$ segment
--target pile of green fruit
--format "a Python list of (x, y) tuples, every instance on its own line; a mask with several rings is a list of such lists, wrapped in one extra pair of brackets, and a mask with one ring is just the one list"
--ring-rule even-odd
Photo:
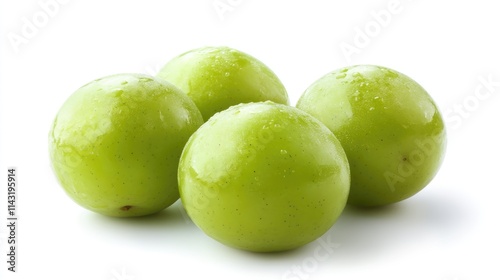
[(381, 206), (398, 202), (414, 195), (426, 186), (435, 175), (443, 159), (446, 143), (445, 126), (436, 104), (425, 90), (409, 77), (388, 68), (370, 65), (349, 66), (329, 73), (315, 82), (305, 91), (295, 107), (289, 106), (287, 91), (276, 75), (259, 60), (240, 51), (225, 47), (206, 47), (187, 52), (169, 61), (156, 77), (140, 74), (121, 74), (105, 77), (86, 84), (69, 97), (57, 114), (49, 135), (49, 148), (52, 165), (58, 181), (70, 197), (81, 206), (104, 215), (120, 217), (143, 216), (161, 211), (179, 199), (194, 223), (208, 235), (226, 245), (250, 251), (280, 251), (295, 248), (308, 243), (323, 235), (336, 221), (347, 204), (358, 206)]

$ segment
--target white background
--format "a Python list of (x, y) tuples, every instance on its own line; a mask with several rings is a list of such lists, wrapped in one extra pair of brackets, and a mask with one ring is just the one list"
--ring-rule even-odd
[[(25, 0), (17, 1), (1, 1), (0, 12), (0, 129), (1, 229), (1, 279), (61, 279), (132, 280), (189, 278), (242, 279), (421, 279), (434, 280), (500, 279), (499, 180), (500, 65), (499, 14), (494, 1), (389, 1), (248, 1), (244, 0), (154, 1)], [(285, 85), (293, 105), (307, 86), (326, 73), (350, 64), (379, 64), (405, 73), (421, 84), (435, 99), (446, 119), (449, 139), (446, 158), (438, 175), (427, 188), (412, 198), (391, 207), (367, 211), (348, 207), (335, 225), (319, 240), (294, 251), (272, 254), (255, 254), (228, 248), (207, 237), (183, 215), (179, 202), (159, 215), (138, 219), (112, 219), (89, 212), (72, 202), (57, 184), (50, 167), (47, 149), (47, 135), (52, 120), (65, 99), (80, 86), (94, 79), (115, 73), (138, 72), (153, 74), (169, 59), (187, 50), (208, 45), (228, 45), (253, 55), (272, 68)], [(18, 168), (18, 273), (7, 272), (6, 184), (7, 168), (12, 166)], [(356, 52), (348, 54), (341, 49), (348, 45)], [(222, 7), (228, 10), (215, 10), (214, 3)], [(490, 86), (486, 88), (482, 80), (490, 80)], [(47, 8), (42, 6), (48, 2), (57, 3)]]

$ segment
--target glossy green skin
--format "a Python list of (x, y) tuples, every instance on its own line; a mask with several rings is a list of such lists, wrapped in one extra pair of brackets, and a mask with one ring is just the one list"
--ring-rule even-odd
[(288, 96), (285, 88), (279, 79), (265, 64), (253, 57), (240, 51), (226, 47), (205, 47), (189, 51), (174, 58), (161, 69), (157, 76), (170, 82), (182, 89), (197, 105), (206, 121), (213, 115), (234, 105), (251, 102), (268, 101), (284, 104), (289, 104)]
[(311, 116), (295, 108), (270, 102), (260, 102), (234, 106), (227, 110), (217, 114), (208, 121), (190, 138), (182, 154), (179, 169), (179, 185), (182, 202), (192, 220), (208, 235), (224, 244), (246, 250), (263, 252), (287, 250), (298, 247), (314, 240), (326, 232), (334, 223), (344, 208), (347, 200), (350, 181), (349, 168), (346, 156), (339, 142), (327, 127)]
[(426, 186), (436, 174), (445, 154), (446, 134), (442, 117), (434, 101), (422, 87), (410, 78), (396, 71), (383, 67), (368, 65), (360, 65), (344, 68), (331, 72), (312, 84), (298, 101), (297, 107), (313, 115), (329, 127), (342, 144), (350, 163), (352, 184), (348, 203), (361, 206), (379, 206), (398, 202), (414, 195)]
[(183, 148), (189, 137), (203, 122), (201, 114), (192, 101), (175, 86), (149, 76), (136, 74), (120, 74), (93, 81), (79, 89), (67, 99), (56, 116), (49, 137), (49, 150), (53, 168), (61, 185), (69, 196), (81, 206), (101, 214), (120, 217), (139, 216), (155, 213), (169, 206), (179, 198), (177, 179), (178, 162)]

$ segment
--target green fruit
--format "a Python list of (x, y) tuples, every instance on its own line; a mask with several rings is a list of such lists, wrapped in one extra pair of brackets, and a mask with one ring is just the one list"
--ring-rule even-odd
[(206, 121), (213, 115), (234, 105), (251, 102), (268, 101), (284, 104), (289, 104), (288, 96), (285, 88), (278, 78), (265, 64), (253, 57), (240, 51), (226, 47), (205, 47), (189, 51), (174, 58), (161, 69), (157, 76), (168, 81), (182, 89), (197, 105)]
[(350, 181), (349, 168), (345, 154), (340, 144), (328, 128), (311, 116), (293, 107), (269, 102), (239, 104), (217, 114), (208, 121), (190, 138), (183, 152), (179, 166), (179, 185), (182, 202), (188, 214), (197, 226), (214, 239), (229, 246), (252, 251), (280, 251), (298, 247), (314, 240), (326, 232), (334, 223), (344, 209), (348, 194)]
[(297, 107), (313, 115), (329, 127), (342, 144), (350, 163), (352, 185), (348, 203), (361, 206), (376, 206), (394, 203), (412, 196), (421, 190), (430, 182), (437, 172), (445, 154), (446, 140), (445, 127), (440, 113), (432, 98), (420, 85), (410, 78), (396, 71), (383, 67), (367, 65), (359, 65), (344, 68), (331, 72), (312, 84), (305, 92), (298, 102)]
[(183, 148), (189, 137), (203, 122), (201, 114), (192, 101), (183, 93), (172, 85), (149, 76), (136, 74), (119, 74), (96, 80), (83, 86), (68, 98), (56, 116), (49, 137), (49, 148), (53, 169), (60, 183), (68, 195), (80, 205), (88, 209), (105, 215), (122, 217), (147, 215), (160, 211), (175, 202), (179, 197), (177, 181), (178, 162)]

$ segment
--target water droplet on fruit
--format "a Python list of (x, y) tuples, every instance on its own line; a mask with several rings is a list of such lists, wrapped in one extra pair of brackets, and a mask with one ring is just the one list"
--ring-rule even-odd
[(396, 72), (389, 70), (388, 71), (387, 69), (386, 74), (387, 77), (396, 78), (399, 76)]
[(225, 74), (225, 77), (229, 77), (230, 75), (230, 73), (229, 72), (225, 72), (224, 76)]
[(367, 82), (364, 82), (360, 83), (359, 87), (360, 85), (360, 88), (365, 88), (369, 86), (369, 83)]
[(338, 168), (336, 166), (330, 165), (324, 165), (319, 167), (318, 178), (325, 179), (323, 178), (327, 178), (335, 174)]
[(120, 89), (119, 90), (115, 90), (113, 93), (114, 96), (119, 97), (123, 94), (124, 91)]
[(281, 155), (286, 155), (288, 152), (287, 151), (282, 149), (281, 152), (280, 150)]
[(376, 108), (373, 107), (370, 107), (369, 110), (372, 111)]
[(153, 79), (148, 77), (140, 77), (139, 80), (141, 82), (149, 82), (153, 81)]

